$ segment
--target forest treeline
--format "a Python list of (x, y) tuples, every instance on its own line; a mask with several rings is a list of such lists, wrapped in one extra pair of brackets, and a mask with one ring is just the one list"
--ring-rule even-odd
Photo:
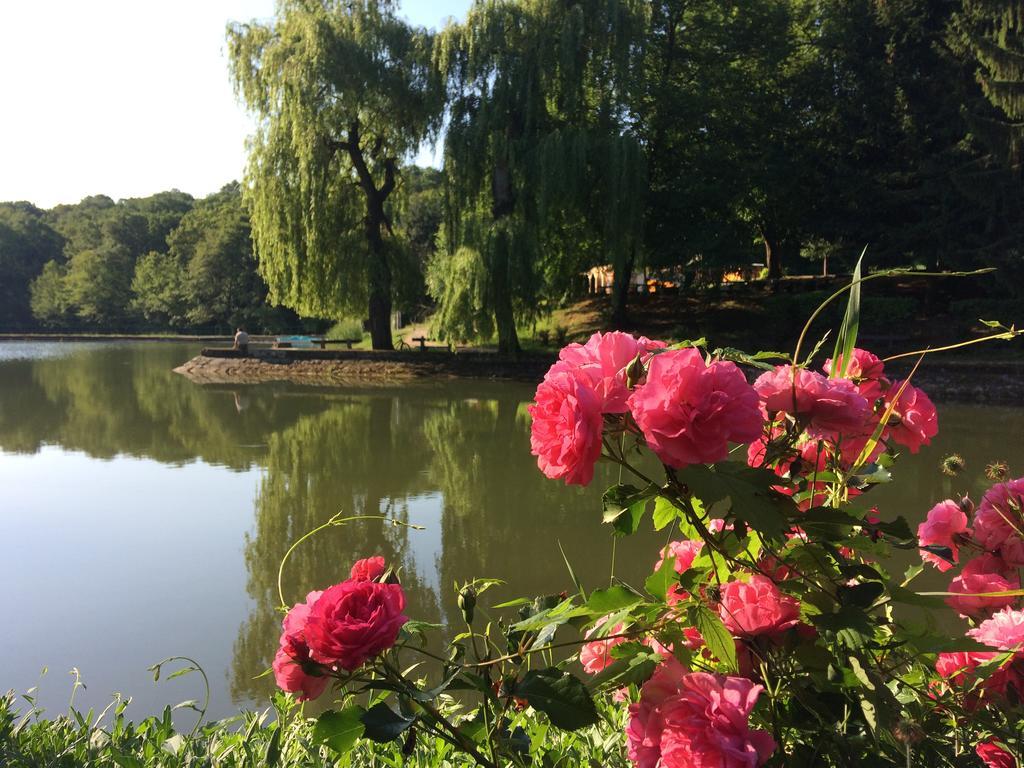
[[(455, 340), (496, 336), (501, 351), (518, 350), (517, 328), (573, 295), (586, 268), (609, 263), (614, 266), (613, 321), (623, 322), (628, 311), (628, 274), (634, 269), (667, 269), (688, 291), (717, 283), (724, 272), (761, 263), (770, 282), (788, 273), (848, 268), (868, 243), (870, 268), (904, 266), (935, 270), (996, 266), (1001, 270), (992, 290), (1013, 294), (1022, 278), (1024, 92), (1021, 0), (568, 0), (475, 0), (465, 18), (435, 32), (411, 26), (389, 0), (282, 0), (270, 21), (231, 24), (227, 33), (232, 78), (241, 99), (257, 119), (245, 180), (201, 201), (175, 192), (116, 202), (102, 196), (43, 212), (26, 203), (0, 204), (0, 326), (206, 328), (239, 323), (268, 329), (310, 318), (367, 317), (374, 348), (391, 347), (391, 311), (431, 305), (437, 334)], [(443, 143), (441, 172), (408, 165), (419, 147), (434, 139)]]

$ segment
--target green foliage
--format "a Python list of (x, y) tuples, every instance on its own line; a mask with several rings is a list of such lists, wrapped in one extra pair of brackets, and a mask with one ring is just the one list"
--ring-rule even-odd
[[(450, 25), (439, 38), (434, 57), (447, 82), (449, 119), (444, 150), (449, 203), (444, 250), (455, 255), (464, 247), (478, 254), (480, 270), (472, 273), (473, 283), (432, 294), (443, 306), (452, 301), (466, 306), (465, 295), (483, 292), (486, 310), (492, 313), (501, 352), (516, 353), (519, 347), (515, 321), (533, 317), (539, 296), (566, 291), (566, 282), (588, 259), (587, 247), (592, 245), (596, 260), (633, 260), (642, 219), (643, 159), (636, 138), (628, 131), (628, 98), (635, 69), (644, 4), (623, 0), (562, 3), (533, 0), (497, 3), (474, 2), (463, 23)], [(467, 330), (464, 320), (440, 328), (456, 337)], [(562, 279), (546, 285), (546, 275), (559, 275)]]
[(369, 311), (374, 348), (391, 348), (390, 315), (397, 255), (404, 247), (391, 228), (389, 206), (402, 159), (411, 154), (436, 126), (441, 114), (441, 94), (429, 65), (430, 39), (427, 33), (403, 22), (391, 0), (309, 3), (289, 0), (278, 5), (276, 18), (268, 24), (234, 24), (227, 31), (233, 78), (238, 92), (260, 121), (252, 141), (245, 189), (262, 276), (269, 286), (271, 301), (310, 315), (327, 317)]
[[(262, 713), (248, 712), (229, 719), (204, 724), (194, 736), (176, 730), (171, 709), (133, 724), (126, 716), (127, 701), (118, 700), (100, 714), (74, 711), (46, 719), (38, 711), (18, 712), (13, 695), (0, 696), (0, 763), (7, 768), (114, 768), (183, 768), (210, 764), (225, 768), (471, 768), (479, 764), (434, 735), (417, 730), (408, 742), (389, 740), (374, 742), (364, 739), (353, 747), (347, 741), (352, 733), (406, 736), (407, 727), (396, 733), (396, 713), (385, 723), (379, 704), (362, 714), (362, 721), (351, 719), (363, 710), (356, 706), (314, 720), (281, 693), (273, 697), (273, 708)], [(630, 764), (620, 743), (621, 711), (602, 702), (597, 710), (604, 718), (598, 723), (568, 734), (554, 729), (535, 715), (516, 715), (516, 726), (528, 750), (526, 756), (540, 765), (600, 765), (612, 768), (627, 768)], [(444, 705), (445, 713), (458, 718), (461, 707), (450, 699)]]
[(30, 326), (32, 322), (29, 285), (43, 270), (47, 263), (61, 258), (63, 239), (46, 221), (44, 212), (29, 203), (2, 203), (0, 207), (0, 327), (15, 328)]

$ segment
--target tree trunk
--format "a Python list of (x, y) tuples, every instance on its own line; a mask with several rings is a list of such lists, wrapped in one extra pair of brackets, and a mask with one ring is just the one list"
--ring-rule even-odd
[(782, 277), (782, 255), (783, 245), (781, 240), (768, 228), (763, 225), (760, 229), (765, 249), (765, 265), (767, 269), (767, 278), (772, 285), (776, 285)]
[(613, 328), (620, 329), (624, 328), (628, 320), (627, 306), (631, 285), (631, 278), (636, 256), (631, 252), (620, 265), (616, 265), (613, 277), (613, 287), (611, 321)]
[(513, 241), (508, 230), (509, 221), (514, 209), (514, 193), (512, 187), (511, 173), (506, 164), (497, 163), (492, 180), (492, 214), (494, 231), (491, 246), (490, 263), (491, 273), (490, 277), (493, 295), (495, 324), (498, 336), (498, 354), (516, 357), (521, 352), (516, 329), (512, 298), (511, 252)]
[(383, 201), (376, 201), (376, 204), (369, 206), (367, 221), (367, 236), (371, 257), (368, 273), (368, 282), (369, 292), (368, 313), (372, 350), (394, 350), (391, 326), (392, 300), (392, 279), (382, 232), (384, 222)]
[(361, 144), (360, 126), (358, 120), (349, 125), (347, 141), (337, 145), (347, 151), (357, 175), (366, 200), (365, 230), (370, 258), (368, 269), (368, 315), (372, 350), (390, 350), (394, 349), (391, 328), (392, 290), (392, 279), (383, 231), (388, 222), (384, 206), (396, 183), (397, 164), (394, 158), (378, 158), (384, 170), (384, 178), (379, 187), (367, 164)]

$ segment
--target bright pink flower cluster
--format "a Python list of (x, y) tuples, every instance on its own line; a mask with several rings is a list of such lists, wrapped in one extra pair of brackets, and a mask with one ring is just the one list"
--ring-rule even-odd
[[(960, 562), (960, 554), (965, 551), (976, 552), (976, 556), (965, 563), (951, 581), (946, 602), (973, 625), (966, 635), (991, 648), (1015, 653), (981, 683), (981, 689), (991, 695), (1004, 696), (1012, 689), (1018, 699), (1024, 694), (1024, 612), (1017, 594), (1021, 586), (1018, 570), (1024, 563), (1024, 478), (995, 485), (987, 491), (976, 511), (968, 499), (943, 501), (932, 508), (918, 530), (919, 545), (934, 548), (921, 551), (921, 557), (941, 571), (948, 571)], [(997, 657), (994, 652), (940, 654), (936, 666), (939, 676), (957, 685), (974, 681), (978, 665)], [(967, 703), (976, 703), (977, 693), (973, 693)]]
[(385, 559), (379, 556), (358, 561), (352, 568), (349, 579), (322, 591), (308, 593), (305, 602), (294, 605), (285, 616), (278, 650), (272, 665), (277, 684), (283, 690), (297, 694), (300, 700), (318, 698), (326, 689), (330, 673), (339, 670), (352, 671), (395, 644), (401, 627), (409, 620), (404, 614), (405, 598), (401, 585), (378, 581), (386, 571)]
[(596, 333), (585, 345), (573, 344), (563, 349), (537, 389), (534, 403), (528, 408), (532, 419), (531, 449), (546, 477), (584, 486), (592, 480), (594, 465), (601, 454), (604, 417), (628, 413), (645, 441), (664, 463), (676, 468), (697, 463), (711, 463), (727, 459), (729, 443), (749, 443), (761, 436), (763, 420), (757, 395), (734, 363), (722, 361), (707, 363), (699, 351), (691, 348), (659, 352), (666, 344), (620, 332)]
[(687, 671), (673, 658), (668, 658), (642, 687), (639, 702), (630, 706), (630, 720), (627, 731), (630, 758), (640, 768), (690, 768), (694, 766), (714, 766), (718, 768), (755, 768), (764, 764), (775, 750), (776, 744), (767, 732), (749, 728), (749, 718), (763, 689), (746, 678)]
[[(901, 381), (891, 381), (884, 376), (884, 362), (867, 350), (853, 349), (844, 377), (832, 377), (834, 367), (831, 358), (824, 365), (826, 376), (811, 370), (784, 365), (763, 374), (753, 383), (769, 420), (759, 439), (748, 449), (748, 463), (754, 467), (767, 466), (792, 482), (777, 489), (784, 493), (801, 495), (797, 505), (805, 509), (825, 503), (827, 483), (816, 478), (833, 470), (846, 471), (857, 465), (874, 461), (892, 445), (901, 446), (915, 453), (937, 434), (937, 412), (925, 392)], [(889, 416), (884, 426), (879, 427), (886, 412)], [(850, 488), (847, 492), (855, 496), (859, 491)], [(878, 435), (869, 452), (868, 443)]]

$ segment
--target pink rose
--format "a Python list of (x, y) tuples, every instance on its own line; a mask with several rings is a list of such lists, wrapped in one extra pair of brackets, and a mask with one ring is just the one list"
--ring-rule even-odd
[(321, 675), (315, 675), (307, 673), (305, 667), (309, 666), (309, 662), (302, 662), (292, 657), (284, 647), (277, 649), (272, 665), (276, 683), (281, 690), (296, 694), (299, 701), (314, 700), (322, 695), (331, 678)]
[(803, 368), (797, 369), (795, 385), (792, 366), (784, 365), (762, 374), (753, 385), (769, 415), (784, 412), (806, 423), (810, 431), (817, 436), (830, 436), (836, 434), (848, 434), (855, 435), (863, 433), (871, 413), (868, 402), (857, 390), (853, 383), (845, 379), (829, 379), (819, 373)]
[(690, 768), (696, 766), (720, 768), (755, 768), (764, 764), (777, 747), (774, 741), (766, 731), (749, 729), (749, 717), (763, 688), (742, 677), (729, 677), (700, 672), (686, 672), (677, 661), (668, 658), (642, 688), (640, 701), (630, 707), (630, 721), (627, 727), (629, 757), (638, 768)]
[(722, 585), (719, 612), (723, 622), (734, 635), (740, 636), (777, 635), (799, 624), (799, 602), (793, 597), (783, 594), (769, 578), (754, 573), (747, 582), (735, 581)]
[(531, 419), (531, 453), (537, 457), (539, 469), (550, 479), (563, 479), (568, 484), (588, 485), (593, 477), (594, 466), (601, 453), (603, 424), (600, 399), (590, 386), (572, 373), (563, 371), (547, 376), (537, 388), (534, 404), (528, 408)]
[(975, 751), (987, 768), (1018, 768), (1017, 762), (1011, 753), (1001, 747), (993, 740), (976, 745)]
[(1020, 582), (1016, 572), (997, 556), (986, 553), (972, 560), (964, 566), (960, 575), (952, 580), (949, 591), (958, 595), (946, 597), (945, 602), (963, 616), (976, 617), (985, 616), (1014, 603), (1017, 598), (1010, 596), (996, 596), (984, 597), (979, 594), (1015, 590), (1020, 589)]
[(309, 673), (318, 665), (310, 660), (310, 652), (306, 641), (305, 632), (312, 605), (318, 600), (323, 592), (313, 591), (308, 594), (305, 602), (296, 604), (291, 608), (283, 619), (280, 646), (275, 656), (272, 666), (277, 684), (282, 690), (299, 694), (299, 700), (315, 699), (322, 694), (328, 683), (328, 677)]
[[(627, 641), (627, 637), (614, 637), (606, 640), (600, 637), (582, 646), (580, 653), (580, 660), (586, 672), (590, 674), (597, 674), (612, 663), (611, 648)], [(605, 623), (610, 616), (606, 616), (598, 621), (596, 625), (586, 632), (585, 637), (589, 640)], [(623, 623), (618, 623), (602, 634), (617, 635), (626, 631)]]
[[(925, 521), (918, 526), (919, 546), (934, 546), (950, 548), (953, 562), (959, 562), (959, 549), (958, 538), (968, 532), (967, 517), (961, 506), (953, 500), (946, 500), (934, 506), (928, 513)], [(923, 560), (932, 564), (939, 570), (944, 572), (952, 568), (952, 563), (934, 553), (920, 549), (920, 555)]]
[(995, 485), (987, 491), (978, 507), (974, 520), (974, 538), (985, 549), (992, 552), (998, 552), (1009, 565), (1016, 567), (1024, 567), (1024, 477)]
[[(935, 406), (924, 392), (908, 384), (897, 400), (887, 425), (889, 436), (894, 442), (907, 448), (913, 453), (917, 453), (922, 445), (927, 445), (938, 432), (938, 421)], [(902, 385), (902, 381), (894, 381), (886, 394), (886, 408), (890, 407), (892, 400)]]
[(975, 628), (968, 631), (967, 635), (981, 643), (1002, 650), (1016, 650), (1024, 643), (1024, 611), (1018, 610), (1011, 607), (1007, 607), (998, 612)]
[(750, 443), (761, 437), (763, 420), (756, 394), (747, 382), (743, 374), (733, 363), (719, 361), (707, 366), (699, 351), (692, 348), (661, 353), (651, 360), (645, 384), (634, 391), (628, 402), (630, 410), (646, 441), (662, 462), (674, 467), (722, 461), (728, 458), (728, 442)]
[(394, 645), (401, 628), (409, 619), (402, 612), (406, 606), (403, 588), (397, 584), (347, 581), (327, 589), (313, 605), (305, 629), (305, 636), (312, 659), (326, 665), (335, 665), (352, 672), (369, 659)]
[[(889, 386), (889, 382), (884, 376), (884, 364), (882, 360), (872, 353), (855, 347), (850, 355), (850, 361), (842, 378), (850, 379), (855, 385), (859, 393), (867, 399), (870, 404), (877, 400)], [(825, 361), (823, 369), (827, 375), (831, 376), (833, 362), (830, 358)], [(840, 364), (843, 358), (839, 358)]]
[(981, 683), (980, 690), (974, 688), (977, 676), (976, 671), (978, 667), (998, 657), (998, 652), (966, 652), (940, 653), (935, 664), (936, 671), (943, 683), (970, 691), (964, 703), (969, 710), (973, 710), (980, 702), (981, 694), (1005, 696), (1011, 688), (1019, 692), (1022, 688), (1022, 678), (1015, 662), (1004, 664), (990, 672), (989, 676)]
[(995, 658), (998, 654), (994, 652), (965, 652), (939, 653), (934, 666), (939, 677), (951, 684), (961, 686), (968, 684), (973, 677), (972, 673), (978, 666)]
[(380, 556), (376, 556), (359, 560), (352, 566), (350, 573), (350, 579), (354, 581), (375, 581), (383, 575), (386, 569), (386, 562), (384, 557)]
[[(662, 567), (665, 557), (674, 557), (673, 568), (677, 574), (681, 574), (688, 570), (703, 548), (704, 542), (699, 540), (671, 541), (662, 552), (662, 556), (655, 565), (654, 570), (658, 570)], [(688, 597), (687, 593), (682, 590), (678, 584), (671, 584), (667, 594), (667, 601), (671, 606)]]
[(563, 348), (559, 354), (559, 360), (549, 369), (548, 376), (561, 372), (571, 372), (588, 381), (600, 399), (602, 413), (623, 413), (627, 411), (627, 400), (630, 394), (626, 379), (626, 369), (639, 354), (642, 363), (647, 361), (652, 351), (667, 346), (664, 342), (650, 340), (645, 337), (636, 338), (627, 333), (615, 331), (607, 333), (596, 333), (584, 344), (573, 343)]

